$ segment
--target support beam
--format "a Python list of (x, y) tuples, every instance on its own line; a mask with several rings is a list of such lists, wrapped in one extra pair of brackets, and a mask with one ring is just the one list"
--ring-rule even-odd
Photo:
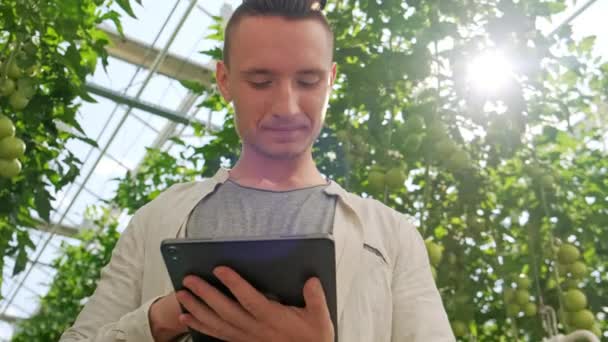
[[(135, 99), (135, 98), (105, 87), (91, 83), (87, 83), (86, 88), (90, 93), (104, 97), (118, 103), (130, 106), (167, 119), (179, 123), (187, 125), (191, 124), (193, 120), (185, 115), (185, 113), (181, 113), (170, 109), (161, 107), (151, 103)], [(212, 131), (220, 130), (222, 128), (216, 125), (211, 125), (208, 129)], [(196, 122), (206, 126), (208, 124), (197, 119)]]
[[(82, 227), (84, 228), (69, 226), (62, 224), (56, 227), (54, 231), (55, 234), (71, 238), (76, 238), (76, 235), (86, 228)], [(53, 229), (54, 225), (40, 221), (38, 225), (37, 225), (35, 229), (40, 231), (49, 232)]]
[[(109, 55), (135, 65), (140, 65), (150, 70), (155, 60), (161, 51), (146, 44), (129, 37), (121, 38), (119, 34), (106, 29), (101, 29), (107, 34), (110, 39), (110, 44), (106, 49)], [(213, 75), (212, 66), (207, 66), (199, 64), (169, 53), (163, 59), (157, 71), (158, 73), (177, 80), (195, 80), (200, 82), (205, 85), (210, 85)]]
[(11, 324), (17, 323), (19, 321), (23, 319), (21, 318), (7, 314), (0, 314), (0, 320)]
[(569, 24), (576, 18), (584, 12), (592, 5), (598, 0), (590, 0), (573, 13), (565, 20), (550, 32), (546, 37), (550, 37), (557, 33), (562, 27)]

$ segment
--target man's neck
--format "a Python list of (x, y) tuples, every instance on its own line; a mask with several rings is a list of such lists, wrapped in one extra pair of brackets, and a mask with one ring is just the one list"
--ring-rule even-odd
[(293, 159), (275, 159), (269, 158), (252, 151), (248, 151), (244, 148), (240, 158), (234, 167), (230, 171), (230, 179), (243, 186), (266, 190), (283, 191), (304, 188), (312, 186), (326, 184), (327, 182), (318, 170), (310, 152), (305, 153)]

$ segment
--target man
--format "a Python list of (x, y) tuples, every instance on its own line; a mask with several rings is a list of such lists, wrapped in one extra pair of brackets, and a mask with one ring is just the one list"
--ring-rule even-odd
[[(65, 332), (60, 341), (172, 341), (186, 335), (188, 327), (227, 341), (333, 341), (335, 334), (320, 283), (312, 277), (304, 286), (305, 308), (288, 307), (266, 298), (230, 269), (219, 267), (214, 273), (234, 294), (238, 301), (230, 300), (199, 278), (187, 277), (183, 283), (206, 304), (186, 292), (174, 293), (159, 251), (160, 242), (166, 238), (252, 236), (283, 234), (332, 233), (335, 240), (337, 272), (338, 334), (340, 341), (454, 341), (440, 297), (433, 280), (423, 240), (415, 228), (404, 216), (374, 200), (360, 198), (323, 177), (317, 169), (312, 157), (312, 146), (322, 127), (330, 93), (336, 76), (336, 65), (332, 63), (333, 35), (317, 0), (245, 0), (227, 24), (223, 61), (218, 62), (216, 76), (221, 94), (234, 105), (237, 131), (242, 141), (241, 157), (232, 170), (221, 169), (212, 179), (174, 186), (137, 212), (116, 247), (111, 261), (104, 269), (96, 291), (89, 300), (72, 328)], [(180, 302), (191, 314), (180, 314)]]

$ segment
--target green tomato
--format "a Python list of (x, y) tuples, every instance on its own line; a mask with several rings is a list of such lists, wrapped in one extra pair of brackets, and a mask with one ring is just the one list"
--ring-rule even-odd
[(16, 176), (21, 172), (22, 166), (19, 160), (15, 159), (10, 160), (4, 159), (0, 159), (0, 177), (8, 178), (12, 178)]
[(570, 273), (570, 265), (559, 263), (557, 265), (557, 269), (559, 273), (561, 276), (565, 276)]
[(368, 175), (368, 181), (369, 187), (372, 191), (373, 192), (379, 193), (384, 191), (385, 185), (385, 176), (383, 172), (377, 171), (373, 170), (375, 171), (370, 171)]
[(558, 252), (558, 259), (561, 264), (565, 264), (567, 265), (571, 264), (577, 260), (580, 256), (580, 252), (579, 251), (574, 245), (565, 243), (560, 246)]
[(566, 279), (562, 284), (564, 289), (577, 289), (579, 284), (579, 281), (575, 279)]
[(5, 79), (0, 80), (0, 96), (10, 96), (15, 91), (16, 87), (15, 83), (12, 79), (8, 78), (3, 78)]
[(0, 139), (2, 139), (6, 137), (10, 137), (14, 136), (15, 132), (15, 127), (13, 123), (9, 118), (5, 116), (0, 114)]
[(521, 310), (519, 305), (515, 304), (516, 303), (511, 303), (506, 305), (506, 310), (507, 316), (512, 317), (517, 317), (517, 316)]
[(517, 284), (518, 288), (522, 289), (526, 289), (530, 287), (531, 283), (530, 279), (524, 275), (520, 275), (520, 276), (517, 280)]
[(587, 268), (585, 264), (584, 263), (580, 261), (576, 261), (571, 266), (570, 264), (569, 269), (574, 279), (580, 279), (585, 276), (587, 272)]
[(35, 94), (37, 90), (36, 87), (36, 83), (33, 79), (29, 78), (20, 78), (17, 82), (17, 86), (18, 90), (22, 93), (24, 97), (29, 98), (30, 98)]
[(583, 309), (587, 306), (587, 298), (583, 292), (577, 289), (572, 289), (567, 291), (564, 295), (564, 304), (565, 308), (569, 311), (579, 311)]
[(403, 187), (406, 179), (405, 173), (403, 172), (402, 168), (396, 167), (395, 168), (391, 168), (385, 175), (385, 180), (386, 184), (390, 189), (394, 189)]
[(592, 312), (588, 310), (580, 310), (582, 311), (573, 312), (569, 314), (570, 321), (572, 326), (578, 329), (591, 329), (594, 323), (595, 318)]
[(554, 177), (548, 174), (545, 174), (540, 177), (539, 181), (542, 187), (548, 189), (546, 188), (551, 188), (554, 184), (555, 182)]
[(29, 67), (24, 70), (25, 74), (31, 77), (36, 76), (40, 71), (40, 65), (36, 64), (33, 65)]
[(546, 287), (548, 289), (553, 289), (557, 287), (557, 283), (555, 279), (553, 278), (549, 278), (547, 282)]
[(428, 242), (426, 246), (431, 264), (435, 266), (438, 266), (441, 260), (443, 251), (441, 246), (435, 243), (431, 242)]
[(518, 289), (515, 293), (515, 299), (516, 303), (522, 306), (523, 306), (528, 303), (529, 303), (530, 298), (530, 294), (528, 290), (522, 289)]
[(525, 315), (529, 317), (535, 316), (537, 313), (537, 308), (536, 304), (532, 303), (527, 303), (524, 307), (524, 309), (523, 310)]
[(11, 95), (9, 99), (9, 103), (14, 110), (23, 110), (28, 105), (29, 101), (29, 99), (20, 92), (16, 91)]
[(24, 142), (20, 139), (13, 136), (3, 138), (0, 142), (0, 158), (7, 159), (14, 159), (22, 157), (25, 152), (26, 146)]
[(23, 71), (17, 64), (15, 60), (13, 60), (8, 66), (7, 74), (10, 78), (17, 79), (23, 75)]

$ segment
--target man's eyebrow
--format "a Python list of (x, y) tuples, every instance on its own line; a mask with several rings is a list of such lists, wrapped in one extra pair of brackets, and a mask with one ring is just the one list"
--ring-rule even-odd
[[(251, 69), (247, 69), (240, 72), (240, 74), (246, 77), (255, 76), (270, 76), (276, 73), (269, 69), (259, 68), (253, 68)], [(324, 75), (327, 71), (323, 69), (319, 68), (313, 68), (309, 69), (305, 69), (295, 72), (299, 75)]]
[(328, 71), (318, 68), (314, 68), (310, 69), (306, 69), (298, 71), (297, 70), (297, 74), (302, 75), (314, 74), (315, 75), (322, 75), (326, 73)]
[(254, 68), (250, 69), (247, 69), (240, 72), (242, 76), (253, 76), (260, 75), (265, 76), (274, 74), (271, 70), (262, 68)]

